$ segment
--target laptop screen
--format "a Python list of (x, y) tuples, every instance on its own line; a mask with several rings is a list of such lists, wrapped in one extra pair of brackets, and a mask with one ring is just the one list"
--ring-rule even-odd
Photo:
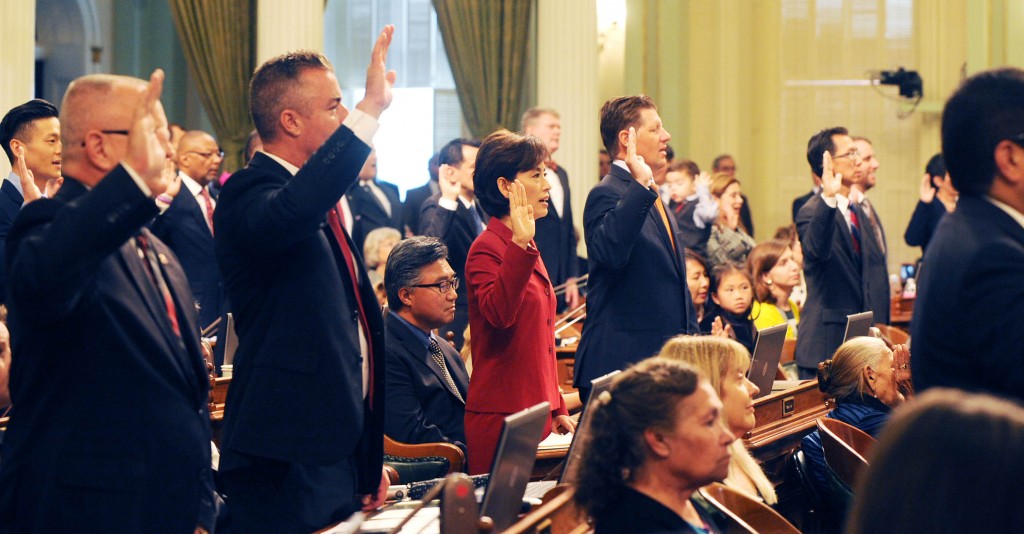
[(785, 337), (788, 329), (788, 324), (783, 324), (770, 327), (758, 331), (750, 368), (748, 372), (748, 379), (756, 385), (761, 391), (753, 398), (758, 398), (770, 394), (773, 386), (785, 341)]
[(589, 415), (594, 407), (589, 405), (599, 395), (610, 388), (613, 379), (620, 371), (616, 370), (591, 381), (591, 392), (578, 424), (567, 454), (566, 461), (559, 479), (560, 484), (570, 484), (575, 485), (579, 462), (585, 445), (581, 445), (586, 439), (589, 433), (590, 425)]
[(522, 507), (522, 499), (536, 459), (537, 451), (550, 410), (550, 403), (542, 402), (530, 408), (506, 417), (481, 507), (481, 516), (490, 517), (494, 523), (495, 531), (499, 532), (507, 528), (515, 522)]
[(873, 322), (873, 311), (867, 311), (862, 313), (852, 314), (847, 316), (847, 326), (843, 341), (845, 342), (855, 337), (869, 336), (870, 328)]

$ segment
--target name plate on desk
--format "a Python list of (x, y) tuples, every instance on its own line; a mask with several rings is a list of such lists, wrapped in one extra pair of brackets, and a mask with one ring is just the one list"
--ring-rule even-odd
[(805, 434), (805, 430), (812, 428), (816, 419), (825, 415), (828, 411), (825, 394), (819, 390), (816, 379), (799, 383), (795, 387), (776, 392), (756, 400), (754, 405), (756, 424), (755, 428), (744, 437), (748, 447), (753, 451), (793, 434)]

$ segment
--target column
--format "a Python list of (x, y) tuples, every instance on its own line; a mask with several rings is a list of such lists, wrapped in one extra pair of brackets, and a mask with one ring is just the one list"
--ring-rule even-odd
[(299, 49), (308, 49), (323, 53), (324, 39), (324, 16), (325, 0), (258, 0), (257, 15), (257, 39), (256, 64), (260, 65), (266, 60), (283, 53)]
[[(24, 103), (32, 98), (34, 94), (35, 36), (35, 20), (36, 0), (21, 0), (16, 2), (5, 2), (4, 16), (0, 18), (0, 50), (3, 50), (3, 59), (0, 63), (0, 117), (13, 107)], [(0, 157), (0, 179), (6, 178), (10, 171), (10, 165), (6, 157)]]

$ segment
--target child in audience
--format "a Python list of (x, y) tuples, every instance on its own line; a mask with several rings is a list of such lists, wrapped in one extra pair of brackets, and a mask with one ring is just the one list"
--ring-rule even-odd
[(710, 286), (710, 281), (705, 260), (698, 254), (690, 249), (686, 249), (685, 254), (685, 262), (688, 288), (690, 292), (692, 301), (696, 311), (697, 323), (701, 322), (707, 309), (708, 298), (708, 294)]
[(672, 163), (668, 168), (666, 180), (670, 194), (669, 210), (675, 215), (679, 228), (681, 241), (685, 247), (695, 251), (701, 255), (705, 254), (706, 245), (711, 233), (711, 228), (718, 215), (718, 205), (710, 194), (710, 179), (707, 173), (702, 173), (696, 163), (685, 158)]
[(792, 250), (785, 241), (771, 240), (756, 245), (748, 257), (747, 268), (752, 275), (756, 296), (751, 315), (757, 330), (777, 325), (788, 323), (786, 338), (795, 340), (797, 336), (797, 328), (800, 310), (798, 305), (789, 298), (793, 290), (799, 283), (801, 270), (794, 257)]
[(734, 338), (749, 351), (753, 352), (754, 336), (754, 325), (749, 316), (753, 300), (753, 284), (749, 273), (735, 264), (728, 262), (714, 269), (711, 283), (710, 292), (714, 305), (701, 321), (700, 326), (702, 332), (711, 332), (713, 321), (720, 316), (723, 326), (731, 326)]

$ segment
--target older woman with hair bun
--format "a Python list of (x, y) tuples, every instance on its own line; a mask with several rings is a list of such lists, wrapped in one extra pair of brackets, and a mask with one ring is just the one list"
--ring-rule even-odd
[[(819, 389), (835, 400), (836, 407), (825, 416), (854, 426), (875, 437), (890, 417), (892, 409), (902, 404), (905, 399), (903, 391), (909, 390), (909, 351), (905, 345), (894, 345), (891, 351), (881, 339), (870, 337), (857, 337), (846, 342), (838, 348), (832, 358), (818, 364)], [(807, 461), (812, 480), (820, 492), (829, 492), (829, 486), (820, 435), (816, 430), (803, 438), (801, 446)]]
[[(723, 416), (731, 432), (738, 437), (752, 430), (755, 424), (753, 397), (759, 393), (758, 387), (746, 378), (752, 361), (749, 352), (738, 342), (720, 337), (708, 337), (678, 336), (667, 341), (658, 356), (664, 358), (683, 362), (693, 366), (707, 378), (723, 403)], [(746, 448), (741, 440), (736, 440), (729, 446), (730, 458), (728, 474), (723, 483), (761, 500), (773, 506), (778, 500), (772, 484)]]
[(485, 231), (478, 236), (470, 248), (466, 263), (473, 373), (466, 401), (465, 425), (469, 474), (485, 473), (490, 468), (504, 419), (508, 415), (544, 401), (551, 404), (551, 413), (544, 432), (572, 432), (575, 428), (559, 390), (556, 369), (554, 328), (556, 301), (551, 282), (534, 240), (535, 220), (547, 215), (550, 185), (544, 175), (545, 145), (537, 138), (501, 130), (488, 136), (479, 147), (473, 179), (477, 198), (484, 210), (492, 216)]
[(603, 392), (592, 406), (590, 437), (582, 455), (575, 497), (577, 505), (594, 519), (595, 534), (618, 533), (679, 533), (720, 532), (721, 528), (696, 496), (696, 489), (726, 477), (730, 461), (729, 444), (735, 440), (722, 417), (722, 404), (711, 384), (694, 369), (683, 363), (662, 358), (650, 358), (639, 363), (615, 377), (610, 391)]

